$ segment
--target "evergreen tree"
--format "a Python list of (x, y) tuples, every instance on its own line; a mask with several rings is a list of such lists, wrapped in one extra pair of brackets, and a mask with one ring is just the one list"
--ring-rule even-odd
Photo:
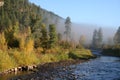
[(95, 29), (93, 33), (93, 34), (92, 47), (94, 48), (98, 46), (98, 31)]
[[(0, 31), (1, 33), (5, 31), (5, 34), (9, 34), (5, 37), (9, 38), (10, 36), (12, 37), (11, 40), (7, 40), (8, 43), (6, 43), (10, 45), (8, 46), (12, 46), (13, 40), (14, 36), (18, 34), (16, 33), (15, 33), (14, 29), (13, 29), (16, 24), (16, 22), (20, 23), (18, 24), (18, 28), (20, 32), (24, 32), (24, 29), (25, 31), (27, 27), (30, 27), (32, 37), (34, 37), (35, 42), (35, 46), (37, 46), (39, 45), (39, 47), (43, 44), (39, 44), (41, 43), (42, 29), (43, 29), (40, 25), (45, 22), (45, 25), (49, 26), (49, 24), (56, 24), (60, 21), (58, 20), (64, 19), (60, 17), (52, 12), (50, 12), (41, 8), (40, 7), (35, 5), (34, 3), (30, 3), (29, 0), (4, 0), (4, 6), (0, 6)], [(45, 31), (47, 34), (47, 30)], [(46, 27), (47, 28), (48, 30), (48, 27)], [(47, 35), (48, 37), (48, 34)]]
[(60, 33), (59, 32), (57, 36), (58, 38), (58, 43), (59, 45), (62, 40), (62, 34)]
[(48, 42), (49, 38), (46, 27), (44, 24), (41, 24), (41, 35), (40, 40), (41, 46), (44, 50), (45, 51), (48, 47)]
[(18, 34), (19, 30), (19, 23), (17, 21), (13, 27), (9, 27), (9, 28), (5, 30), (5, 35), (8, 47), (19, 47), (19, 42), (17, 38), (16, 38)]
[(99, 28), (98, 33), (98, 46), (101, 47), (102, 46), (102, 42), (103, 38), (102, 28)]
[(98, 28), (100, 29), (98, 30), (95, 29), (93, 33), (93, 37), (92, 44), (93, 48), (101, 48), (102, 44), (103, 37), (102, 28)]
[(55, 47), (57, 41), (57, 37), (55, 25), (54, 24), (50, 24), (52, 25), (49, 25), (49, 38), (50, 36), (49, 43), (49, 48), (51, 48)]
[(120, 44), (120, 25), (114, 37), (114, 43), (116, 44)]
[(71, 36), (71, 22), (70, 17), (67, 17), (65, 23), (65, 30), (66, 28), (65, 32), (66, 36), (66, 41), (70, 40)]

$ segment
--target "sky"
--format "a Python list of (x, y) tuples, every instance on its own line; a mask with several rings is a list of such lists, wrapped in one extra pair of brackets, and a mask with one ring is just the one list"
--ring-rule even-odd
[(51, 11), (60, 16), (64, 18), (66, 18), (68, 16), (70, 17), (72, 22), (76, 23), (91, 24), (100, 26), (113, 27), (118, 28), (119, 25), (120, 27), (120, 0), (29, 0), (30, 2), (35, 3), (35, 4), (40, 6), (40, 7), (45, 9), (49, 11)]

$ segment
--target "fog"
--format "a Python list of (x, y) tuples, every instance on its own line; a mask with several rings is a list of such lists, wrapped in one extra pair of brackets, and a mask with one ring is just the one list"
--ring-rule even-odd
[[(106, 43), (107, 44), (109, 39), (113, 40), (113, 37), (115, 33), (117, 30), (117, 28), (109, 27), (94, 25), (88, 24), (76, 23), (72, 23), (71, 28), (72, 32), (71, 30), (72, 34), (72, 38), (74, 38), (74, 41), (77, 42), (79, 41), (77, 40), (79, 40), (81, 35), (85, 36), (86, 42), (86, 44), (90, 44), (92, 41), (93, 33), (95, 29), (98, 30), (100, 28), (102, 28), (103, 36), (103, 43)], [(65, 28), (64, 21), (65, 20), (61, 20), (60, 22), (59, 20), (59, 23), (57, 27), (57, 31), (63, 35), (64, 35)]]
[(72, 31), (74, 35), (74, 39), (75, 37), (76, 41), (79, 40), (80, 36), (83, 35), (86, 37), (86, 43), (90, 43), (92, 40), (93, 33), (96, 28), (97, 30), (101, 27), (103, 32), (103, 43), (106, 43), (107, 42), (109, 38), (113, 38), (114, 35), (116, 31), (116, 29), (109, 27), (105, 27), (99, 26), (87, 24), (79, 24), (73, 23), (72, 26)]

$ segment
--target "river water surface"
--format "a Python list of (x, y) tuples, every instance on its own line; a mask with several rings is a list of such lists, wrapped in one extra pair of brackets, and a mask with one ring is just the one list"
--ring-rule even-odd
[(87, 62), (77, 65), (69, 66), (74, 69), (72, 74), (74, 74), (76, 78), (76, 80), (120, 80), (120, 58), (114, 57), (102, 56), (94, 60), (92, 60), (88, 62)]

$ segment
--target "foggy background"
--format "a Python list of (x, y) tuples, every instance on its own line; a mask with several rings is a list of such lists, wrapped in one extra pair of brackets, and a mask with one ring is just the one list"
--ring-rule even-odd
[[(85, 43), (87, 44), (91, 44), (94, 30), (96, 29), (97, 30), (100, 28), (102, 28), (103, 36), (103, 43), (108, 44), (109, 44), (110, 40), (112, 45), (113, 43), (113, 38), (117, 30), (117, 28), (113, 27), (100, 26), (98, 25), (87, 24), (83, 23), (85, 24), (81, 23), (73, 23), (71, 24), (72, 38), (74, 38), (74, 41), (77, 42), (79, 41), (81, 35), (82, 37), (82, 35), (85, 36), (85, 40), (86, 38)], [(62, 33), (60, 34), (64, 35), (65, 27), (64, 22), (66, 21), (64, 20), (60, 20), (58, 24), (57, 25), (57, 29), (58, 33)]]

